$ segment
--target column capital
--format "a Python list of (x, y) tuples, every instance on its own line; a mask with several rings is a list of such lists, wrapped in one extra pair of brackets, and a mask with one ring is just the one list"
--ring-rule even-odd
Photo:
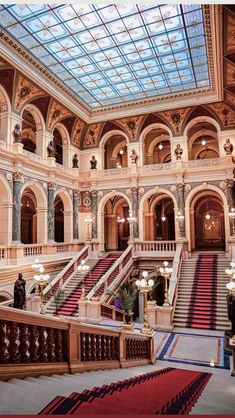
[(17, 171), (13, 172), (13, 181), (15, 182), (19, 182), (23, 183), (24, 182), (24, 178), (21, 172), (20, 171)]

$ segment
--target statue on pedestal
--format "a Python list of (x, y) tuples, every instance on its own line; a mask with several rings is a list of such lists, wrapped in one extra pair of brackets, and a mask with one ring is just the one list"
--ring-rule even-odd
[(182, 153), (183, 155), (183, 150), (180, 145), (181, 144), (177, 144), (175, 149), (174, 152), (176, 156), (177, 161), (178, 160), (181, 159)]
[(25, 288), (26, 282), (23, 278), (22, 272), (18, 274), (18, 278), (16, 281), (14, 285), (14, 302), (13, 307), (19, 309), (24, 309), (26, 301), (26, 295)]
[(72, 168), (78, 168), (78, 154), (74, 154), (72, 161)]
[(22, 134), (20, 124), (16, 124), (13, 132), (14, 142), (15, 143), (21, 143), (22, 141)]
[(96, 169), (97, 165), (97, 161), (94, 154), (93, 156), (92, 154), (92, 157), (90, 161), (91, 168), (90, 166), (91, 169)]
[(55, 154), (56, 154), (54, 146), (53, 141), (50, 141), (47, 147), (48, 157), (54, 157), (55, 159)]
[(231, 143), (229, 138), (227, 138), (225, 143), (224, 143), (223, 147), (226, 153), (226, 155), (231, 155), (233, 151), (233, 147), (232, 143)]
[(136, 164), (138, 157), (138, 156), (135, 150), (133, 148), (131, 155), (130, 156), (132, 164)]

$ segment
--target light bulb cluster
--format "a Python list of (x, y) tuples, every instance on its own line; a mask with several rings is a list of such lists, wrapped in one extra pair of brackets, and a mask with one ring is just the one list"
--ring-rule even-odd
[(120, 224), (125, 222), (125, 218), (122, 217), (122, 219), (119, 215), (117, 218), (117, 222)]
[(183, 220), (184, 218), (184, 216), (181, 211), (178, 211), (178, 214), (174, 217), (178, 220)]
[(136, 286), (141, 289), (144, 289), (149, 290), (153, 287), (154, 283), (154, 280), (152, 279), (147, 280), (148, 274), (150, 274), (146, 271), (143, 271), (142, 274), (143, 278), (141, 279), (137, 279), (135, 282)]
[(82, 273), (84, 274), (88, 272), (90, 268), (88, 264), (86, 264), (85, 260), (81, 260), (81, 262), (79, 266), (77, 267), (77, 271)]
[(230, 265), (231, 268), (230, 269), (226, 269), (225, 272), (230, 278), (230, 280), (226, 285), (226, 287), (230, 293), (235, 293), (235, 262), (231, 262)]
[(168, 267), (168, 263), (169, 265), (168, 261), (164, 261), (163, 264), (164, 267), (160, 267), (159, 269), (160, 273), (164, 276), (165, 275), (167, 276), (171, 274), (173, 270), (171, 267)]

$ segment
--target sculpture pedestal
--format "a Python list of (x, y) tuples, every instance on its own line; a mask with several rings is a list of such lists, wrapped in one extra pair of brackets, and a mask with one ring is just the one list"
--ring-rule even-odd
[(23, 154), (23, 144), (21, 143), (16, 143), (18, 142), (12, 144), (12, 149), (14, 153), (19, 154)]
[(173, 307), (167, 307), (157, 306), (157, 313), (156, 328), (159, 330), (167, 331), (171, 331), (173, 328)]
[(31, 295), (27, 297), (26, 302), (26, 310), (29, 311), (37, 313), (39, 313), (41, 309), (41, 296), (36, 296), (32, 294)]

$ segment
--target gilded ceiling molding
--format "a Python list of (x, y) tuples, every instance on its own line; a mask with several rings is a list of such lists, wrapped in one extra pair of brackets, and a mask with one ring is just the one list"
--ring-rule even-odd
[(159, 116), (165, 119), (168, 125), (174, 134), (178, 135), (183, 132), (182, 131), (182, 127), (183, 129), (185, 119), (188, 113), (191, 109), (191, 107), (186, 107), (188, 108), (183, 108), (174, 110), (172, 111), (161, 112), (160, 111)]
[(49, 106), (47, 118), (47, 125), (50, 130), (53, 130), (56, 124), (66, 117), (71, 116), (71, 113), (65, 108), (57, 102), (56, 101), (52, 99), (50, 104)]
[[(213, 43), (212, 24), (212, 20), (211, 5), (209, 4), (204, 4), (203, 7), (204, 13), (205, 27), (206, 41), (208, 57), (208, 62), (210, 77), (211, 85), (211, 89), (215, 91), (216, 85), (214, 61), (214, 58)], [(214, 5), (215, 21), (214, 23), (216, 29), (219, 28), (220, 16), (221, 7), (215, 7), (219, 5)]]
[(216, 113), (221, 123), (224, 128), (230, 127), (235, 125), (235, 113), (234, 109), (224, 102), (220, 102), (218, 103), (214, 103), (206, 106), (210, 109), (215, 113)]
[(98, 145), (99, 136), (99, 132), (101, 128), (102, 124), (100, 123), (93, 123), (95, 124), (88, 125), (83, 139), (83, 147), (85, 148), (90, 147), (94, 147)]
[(140, 125), (143, 118), (143, 116), (135, 116), (137, 117), (133, 117), (121, 119), (118, 120), (119, 124), (126, 130), (131, 141), (135, 141), (139, 138), (137, 138), (137, 133), (139, 130)]
[(15, 85), (15, 94), (14, 107), (17, 111), (21, 111), (20, 110), (26, 102), (28, 102), (32, 99), (34, 99), (40, 96), (44, 93), (33, 84), (21, 75), (19, 73), (16, 78)]
[(77, 118), (76, 122), (75, 122), (71, 137), (72, 139), (72, 143), (80, 147), (81, 143), (81, 140), (84, 128), (86, 124), (79, 118)]

